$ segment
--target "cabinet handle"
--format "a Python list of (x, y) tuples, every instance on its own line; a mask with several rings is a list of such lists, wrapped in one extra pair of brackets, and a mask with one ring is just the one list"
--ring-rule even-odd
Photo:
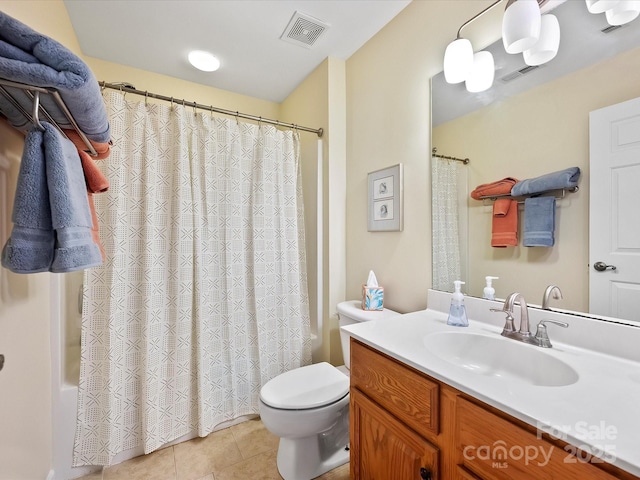
[(431, 480), (432, 476), (430, 471), (423, 467), (420, 470), (420, 478), (423, 480)]

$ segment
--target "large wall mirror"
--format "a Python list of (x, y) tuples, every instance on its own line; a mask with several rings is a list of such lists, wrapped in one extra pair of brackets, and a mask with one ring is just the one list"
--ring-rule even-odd
[[(440, 173), (434, 172), (433, 194), (445, 188), (457, 188), (458, 208), (461, 216), (457, 225), (446, 227), (439, 223), (433, 225), (434, 243), (443, 246), (434, 250), (434, 272), (449, 264), (445, 246), (455, 242), (460, 255), (460, 275), (465, 283), (465, 293), (481, 298), (486, 276), (500, 277), (492, 283), (499, 299), (515, 291), (523, 293), (528, 302), (540, 305), (547, 285), (558, 285), (564, 294), (562, 299), (552, 301), (552, 307), (580, 312), (589, 312), (589, 208), (590, 201), (589, 136), (589, 112), (640, 96), (640, 18), (619, 28), (609, 28), (604, 15), (593, 15), (588, 12), (584, 1), (568, 0), (553, 10), (560, 23), (561, 37), (559, 52), (555, 59), (537, 68), (527, 70), (521, 55), (506, 55), (501, 40), (485, 49), (494, 53), (496, 68), (494, 85), (484, 93), (467, 93), (464, 84), (447, 84), (442, 73), (432, 79), (432, 145), (442, 155), (471, 159), (468, 165), (453, 161), (463, 178), (456, 187), (452, 179), (443, 181)], [(579, 190), (556, 200), (555, 227), (555, 243), (553, 247), (524, 247), (520, 241), (517, 247), (495, 248), (490, 247), (492, 221), (492, 203), (470, 199), (469, 192), (478, 185), (509, 177), (528, 179), (575, 166), (581, 169)], [(451, 227), (457, 232), (459, 242), (442, 241), (442, 229)], [(443, 208), (442, 199), (434, 199), (434, 219)], [(434, 279), (435, 288), (451, 291), (453, 284), (448, 288)]]

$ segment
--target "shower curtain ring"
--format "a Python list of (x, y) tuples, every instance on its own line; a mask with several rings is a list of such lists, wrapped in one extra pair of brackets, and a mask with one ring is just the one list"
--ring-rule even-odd
[(173, 102), (174, 104), (174, 99), (172, 96), (170, 99), (170, 108), (172, 111), (174, 107)]
[(145, 106), (148, 106), (148, 91), (145, 90)]

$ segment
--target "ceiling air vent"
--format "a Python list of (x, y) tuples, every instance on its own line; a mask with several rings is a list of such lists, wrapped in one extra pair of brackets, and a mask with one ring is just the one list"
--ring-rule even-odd
[(611, 25), (602, 29), (601, 32), (607, 34), (612, 32), (622, 27), (622, 25)]
[(500, 79), (501, 81), (506, 83), (521, 77), (532, 71), (542, 67), (539, 65), (535, 66), (527, 66), (511, 73), (507, 74)]
[(280, 38), (285, 41), (294, 44), (307, 48), (311, 48), (329, 27), (329, 25), (313, 17), (296, 11), (284, 31)]

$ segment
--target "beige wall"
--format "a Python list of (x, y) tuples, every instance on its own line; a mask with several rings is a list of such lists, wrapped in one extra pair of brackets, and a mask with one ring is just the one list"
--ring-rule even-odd
[[(328, 361), (336, 365), (342, 364), (336, 304), (345, 299), (345, 252), (344, 241), (346, 224), (345, 217), (345, 163), (346, 159), (345, 120), (345, 61), (329, 58), (311, 73), (281, 105), (281, 118), (285, 121), (323, 129), (322, 144), (323, 151), (322, 198), (323, 226), (322, 313), (322, 342), (314, 351), (314, 361)], [(317, 325), (317, 305), (315, 292), (317, 292), (317, 234), (317, 170), (317, 137), (310, 134), (301, 134), (303, 186), (304, 191), (307, 257), (312, 324)]]
[[(469, 188), (509, 176), (521, 179), (530, 178), (574, 166), (581, 167), (580, 191), (556, 202), (556, 245), (552, 248), (528, 248), (521, 245), (512, 248), (498, 249), (490, 247), (492, 206), (469, 199), (469, 232), (475, 240), (469, 243), (470, 274), (466, 292), (481, 297), (486, 274), (501, 277), (494, 284), (497, 297), (504, 298), (514, 290), (521, 291), (530, 302), (540, 304), (545, 287), (550, 284), (560, 285), (564, 299), (556, 304), (570, 310), (588, 311), (589, 159), (589, 111), (640, 96), (640, 88), (636, 79), (640, 77), (640, 47), (595, 66), (576, 72), (510, 99), (439, 126), (433, 132), (434, 142), (441, 151), (454, 155), (470, 156), (469, 173)], [(520, 233), (523, 210), (520, 206)]]
[[(430, 147), (430, 77), (442, 70), (442, 59), (447, 43), (453, 39), (460, 25), (492, 2), (472, 0), (460, 1), (416, 0), (408, 6), (370, 41), (348, 59), (346, 66), (347, 82), (347, 298), (359, 298), (361, 285), (366, 280), (369, 269), (374, 270), (381, 285), (385, 286), (385, 306), (404, 312), (425, 308), (427, 290), (431, 285)], [(367, 232), (367, 173), (397, 164), (404, 164), (404, 232)]]

